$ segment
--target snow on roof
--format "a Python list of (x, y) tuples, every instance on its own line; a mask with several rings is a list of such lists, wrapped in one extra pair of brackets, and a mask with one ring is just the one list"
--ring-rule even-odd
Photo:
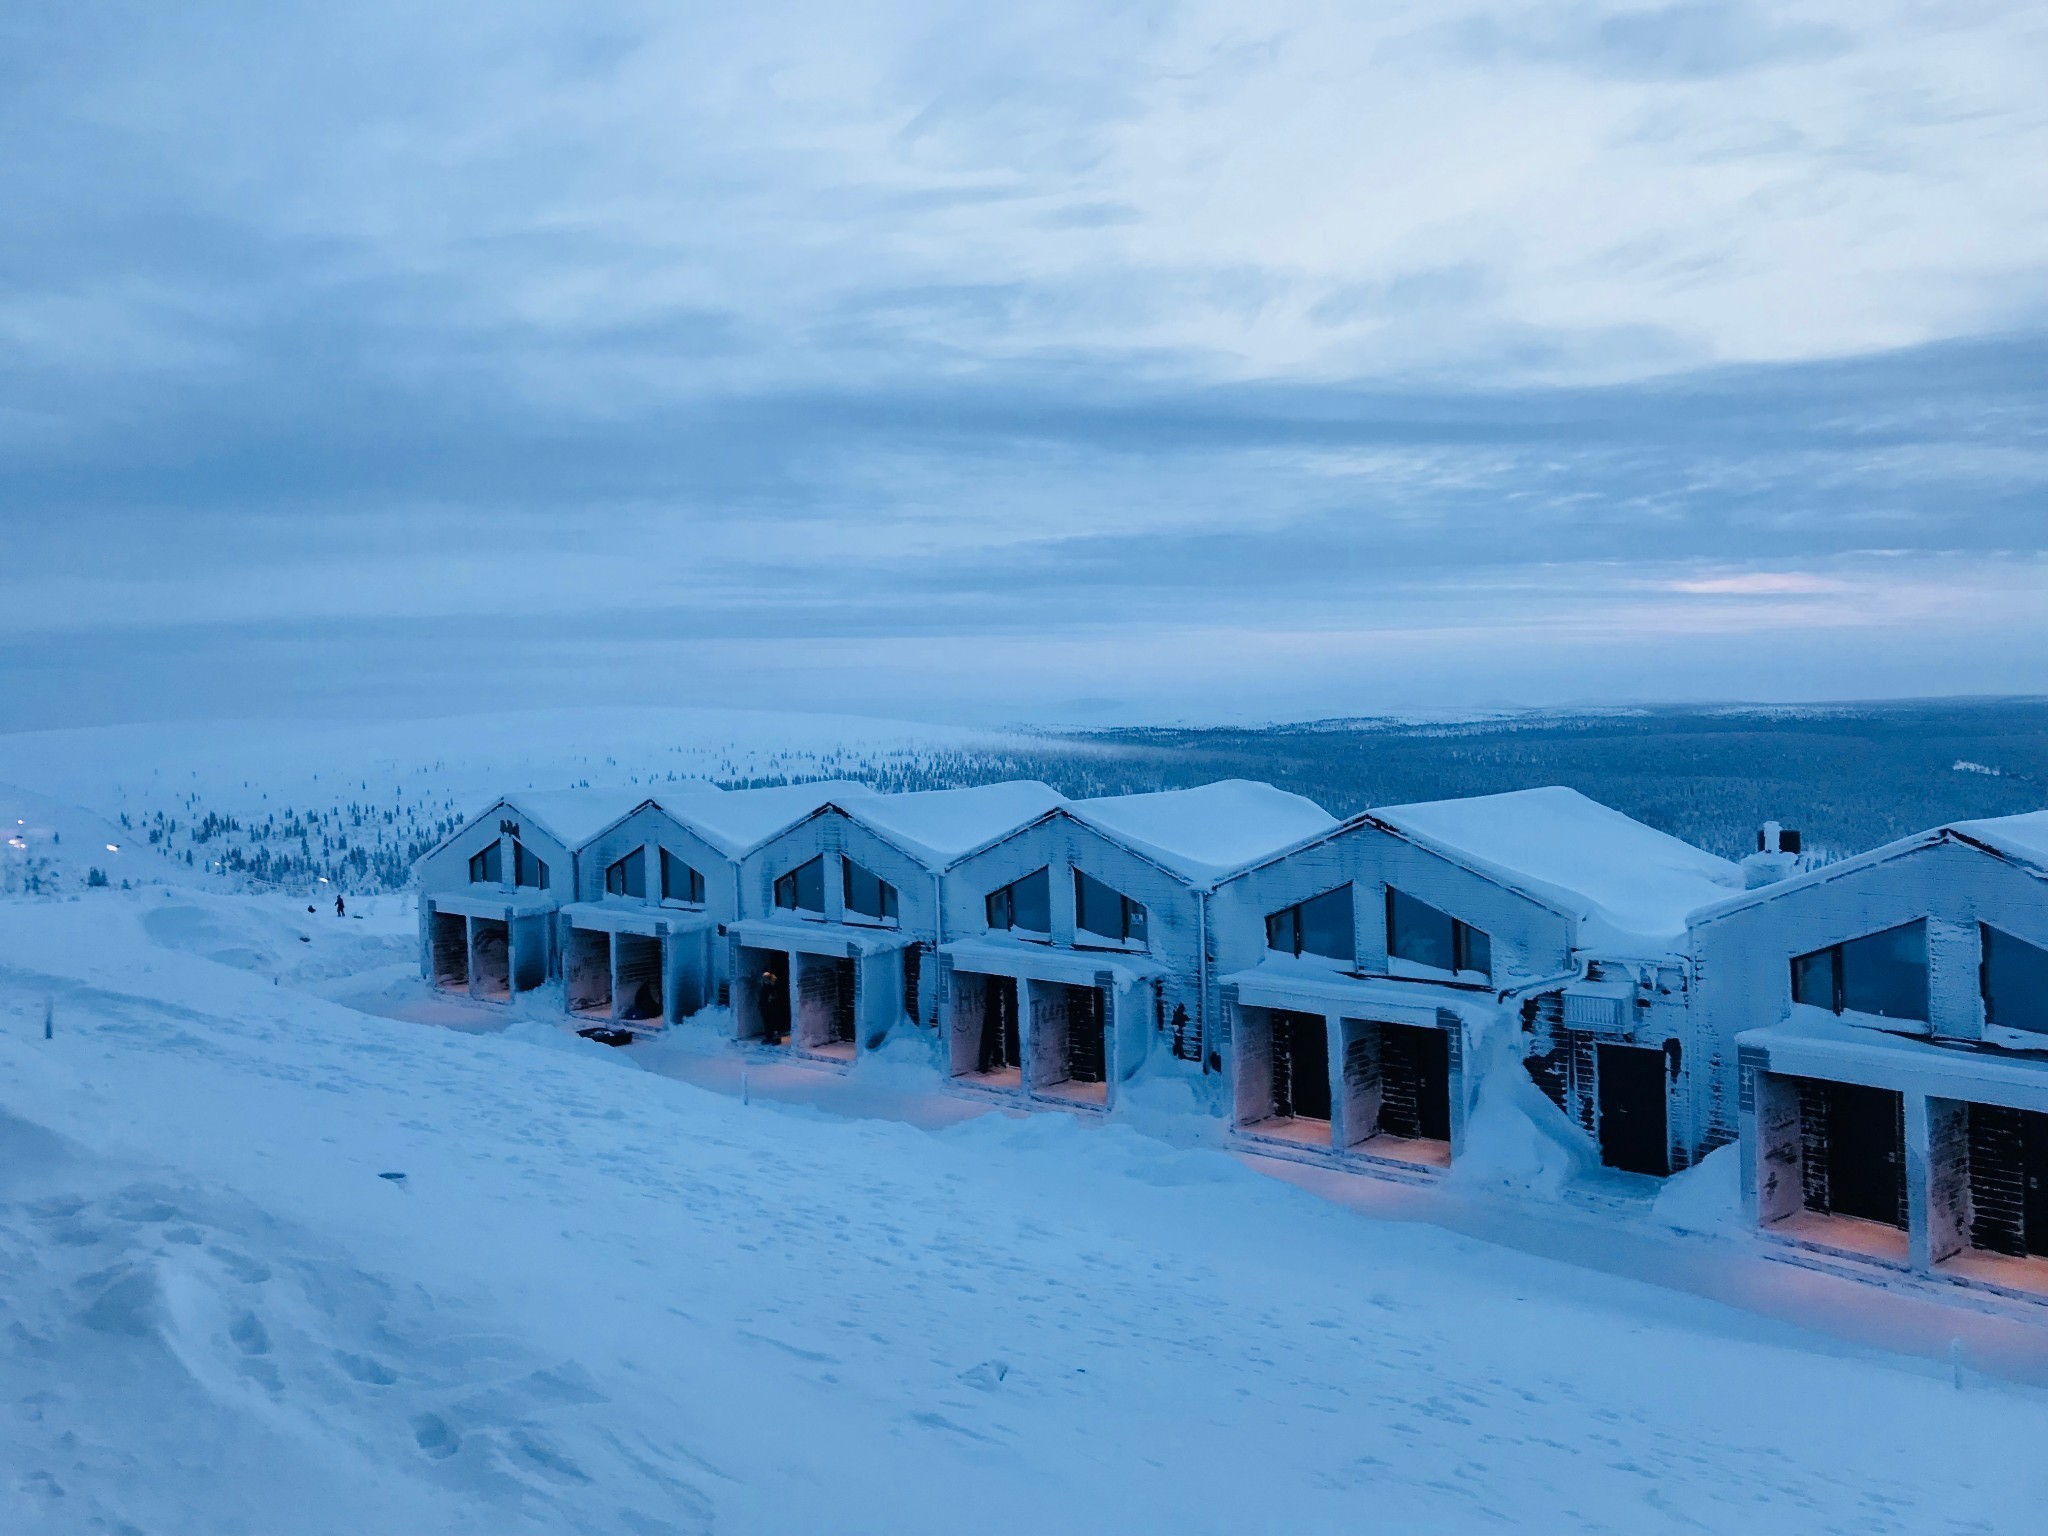
[(937, 869), (1002, 837), (1066, 802), (1059, 793), (1040, 781), (1020, 780), (966, 788), (886, 794), (871, 793), (856, 801), (847, 801), (845, 808), (879, 832), (899, 842)]
[(2048, 809), (2000, 817), (1949, 823), (1947, 829), (1986, 844), (2001, 852), (2048, 870)]
[(611, 824), (655, 796), (649, 787), (581, 787), (568, 789), (513, 792), (500, 798), (574, 851)]
[(1375, 809), (1368, 816), (1580, 918), (1591, 927), (1579, 938), (1582, 945), (1626, 947), (1645, 942), (1662, 949), (1678, 941), (1692, 911), (1742, 892), (1743, 877), (1737, 865), (1638, 822), (1571, 789), (1552, 787)]
[(825, 780), (796, 784), (724, 791), (711, 786), (685, 793), (662, 792), (652, 796), (662, 808), (731, 857), (738, 857), (830, 803), (850, 804), (878, 798), (872, 788), (849, 781)]
[(1226, 779), (1196, 788), (1083, 799), (1067, 803), (1071, 814), (1190, 880), (1209, 884), (1272, 853), (1337, 826), (1336, 819), (1312, 801), (1260, 782)]

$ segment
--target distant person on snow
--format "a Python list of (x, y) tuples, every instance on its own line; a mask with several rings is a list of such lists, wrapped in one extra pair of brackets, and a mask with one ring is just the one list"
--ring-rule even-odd
[(341, 893), (337, 893), (335, 900), (335, 911), (337, 917), (346, 917), (345, 901)]

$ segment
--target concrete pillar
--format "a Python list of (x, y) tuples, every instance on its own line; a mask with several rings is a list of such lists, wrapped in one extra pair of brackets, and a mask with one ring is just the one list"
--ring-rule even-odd
[[(1908, 1158), (1909, 1179), (1924, 1173), (1924, 1219), (1909, 1235), (1915, 1268), (1930, 1268), (1959, 1253), (1968, 1245), (1971, 1220), (1970, 1176), (1968, 1148), (1968, 1105), (1962, 1101), (1907, 1095)], [(1924, 1124), (1924, 1162), (1916, 1169), (1913, 1133), (1916, 1101), (1920, 1108), (1919, 1118)]]
[(1745, 1210), (1753, 1225), (1766, 1226), (1803, 1208), (1803, 1153), (1798, 1095), (1795, 1080), (1768, 1071), (1762, 1063), (1743, 1060), (1744, 1105), (1742, 1143), (1746, 1151), (1744, 1174)]
[(1934, 1034), (1951, 1038), (1981, 1040), (1984, 1024), (1981, 990), (1981, 934), (1977, 925), (1929, 918), (1927, 924), (1929, 971), (1929, 1015)]
[(1465, 1034), (1462, 1017), (1453, 1010), (1439, 1008), (1436, 1012), (1438, 1026), (1446, 1032), (1448, 1040), (1450, 1147), (1453, 1160), (1462, 1153), (1477, 1073), (1467, 1074), (1466, 1065)]

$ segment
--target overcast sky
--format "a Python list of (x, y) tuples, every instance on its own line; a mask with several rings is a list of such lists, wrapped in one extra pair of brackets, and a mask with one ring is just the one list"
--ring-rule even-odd
[(2048, 7), (1994, 3), (1548, 4), (635, 5), (596, 0), (324, 6), (16, 0), (0, 9), (0, 673), (13, 726), (164, 715), (402, 711), (584, 698), (842, 708), (954, 719), (1235, 719), (1589, 702), (2048, 690)]

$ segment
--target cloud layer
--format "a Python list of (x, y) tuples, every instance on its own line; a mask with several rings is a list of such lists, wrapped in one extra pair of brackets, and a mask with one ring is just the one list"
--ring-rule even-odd
[(11, 572), (0, 643), (19, 722), (322, 704), (342, 673), (354, 708), (428, 707), (463, 680), (491, 701), (599, 688), (960, 714), (1312, 713), (1583, 698), (2048, 689), (2048, 314), (2048, 22), (2037, 8), (1988, 5), (1050, 5), (1011, 15), (952, 3), (676, 9), (605, 1), (422, 8), (370, 3), (309, 13), (257, 4), (21, 4), (0, 19), (0, 494)]

